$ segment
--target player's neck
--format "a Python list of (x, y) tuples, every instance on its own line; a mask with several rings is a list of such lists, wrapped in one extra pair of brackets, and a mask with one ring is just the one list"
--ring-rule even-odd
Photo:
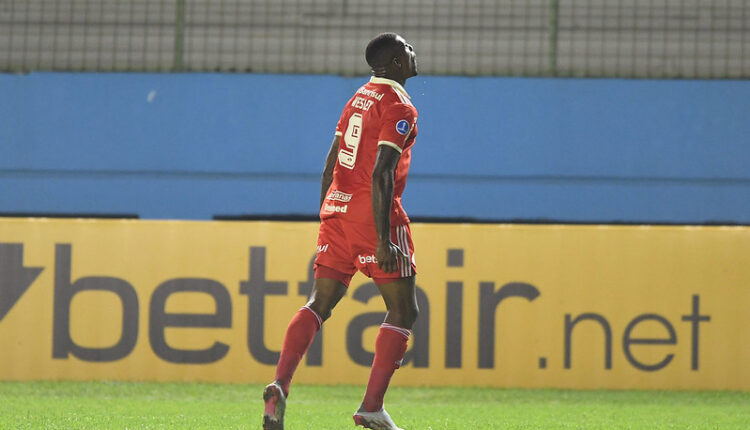
[(379, 68), (377, 69), (373, 69), (372, 72), (373, 76), (379, 78), (383, 78), (388, 79), (394, 81), (398, 83), (404, 87), (406, 79), (401, 76), (393, 76), (395, 75), (384, 68), (381, 69)]

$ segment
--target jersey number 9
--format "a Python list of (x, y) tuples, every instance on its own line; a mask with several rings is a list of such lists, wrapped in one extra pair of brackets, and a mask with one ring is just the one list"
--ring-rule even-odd
[(338, 155), (338, 160), (340, 165), (349, 169), (353, 169), (356, 161), (357, 152), (361, 137), (362, 129), (362, 115), (359, 113), (353, 113), (349, 120), (347, 129), (343, 136), (344, 142), (344, 148), (341, 148)]

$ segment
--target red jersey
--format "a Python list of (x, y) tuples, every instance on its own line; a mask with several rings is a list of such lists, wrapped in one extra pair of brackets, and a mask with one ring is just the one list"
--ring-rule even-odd
[(410, 101), (410, 97), (400, 84), (390, 79), (372, 77), (369, 82), (360, 88), (349, 101), (343, 110), (335, 132), (340, 138), (338, 156), (333, 175), (333, 179), (320, 212), (321, 219), (335, 217), (350, 222), (374, 224), (371, 194), (372, 173), (379, 146), (386, 145), (396, 150), (401, 154), (394, 174), (394, 188), (390, 219), (393, 226), (406, 224), (410, 221), (401, 204), (401, 196), (404, 190), (410, 164), (411, 152), (417, 133), (417, 111)]

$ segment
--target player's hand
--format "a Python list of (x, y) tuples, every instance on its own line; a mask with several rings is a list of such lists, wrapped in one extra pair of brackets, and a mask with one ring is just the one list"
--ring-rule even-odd
[(409, 264), (408, 257), (398, 246), (388, 240), (387, 242), (378, 242), (376, 249), (376, 255), (378, 266), (383, 272), (390, 273), (399, 270), (398, 261), (401, 260), (403, 264)]

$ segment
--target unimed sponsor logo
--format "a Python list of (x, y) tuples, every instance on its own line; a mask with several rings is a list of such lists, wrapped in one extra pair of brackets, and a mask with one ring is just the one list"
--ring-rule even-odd
[[(190, 277), (166, 279), (149, 289), (140, 289), (140, 296), (130, 280), (100, 274), (72, 276), (82, 271), (75, 270), (74, 247), (68, 243), (54, 244), (54, 267), (27, 267), (24, 262), (24, 245), (20, 243), (0, 243), (0, 323), (21, 302), (26, 291), (34, 285), (39, 274), (46, 270), (53, 270), (53, 331), (50, 353), (55, 360), (75, 359), (92, 362), (107, 362), (129, 357), (139, 340), (141, 313), (148, 313), (147, 341), (154, 354), (162, 360), (174, 363), (211, 363), (223, 359), (231, 348), (244, 348), (258, 363), (274, 365), (280, 352), (270, 349), (264, 335), (269, 319), (280, 317), (267, 314), (267, 298), (274, 296), (306, 296), (311, 292), (314, 280), (311, 261), (308, 268), (308, 278), (292, 293), (287, 281), (267, 280), (267, 248), (250, 246), (246, 278), (236, 281), (243, 302), (233, 303), (228, 287), (215, 279)], [(495, 359), (497, 318), (500, 308), (511, 306), (533, 307), (544, 294), (543, 289), (529, 282), (515, 281), (500, 283), (488, 281), (478, 283), (477, 309), (467, 309), (464, 305), (467, 292), (463, 281), (447, 281), (442, 286), (430, 288), (430, 294), (445, 294), (445, 309), (433, 309), (426, 291), (418, 285), (416, 292), (421, 314), (413, 330), (413, 345), (403, 361), (419, 368), (433, 367), (493, 369), (497, 364)], [(602, 351), (602, 368), (613, 369), (613, 354), (622, 354), (628, 366), (647, 372), (659, 371), (670, 365), (676, 354), (662, 349), (653, 350), (648, 363), (634, 353), (633, 347), (637, 345), (640, 354), (647, 348), (661, 348), (687, 342), (690, 346), (690, 369), (697, 372), (700, 368), (702, 326), (711, 322), (711, 316), (701, 309), (701, 298), (697, 293), (674, 298), (685, 305), (684, 314), (672, 319), (656, 312), (634, 313), (622, 327), (613, 325), (607, 315), (593, 309), (578, 313), (560, 312), (562, 332), (548, 336), (562, 336), (563, 353), (561, 362), (553, 362), (539, 356), (538, 367), (544, 369), (554, 366), (564, 369), (574, 368), (572, 344), (582, 326), (600, 331), (601, 344), (592, 348)], [(71, 302), (82, 292), (89, 294), (115, 294), (122, 308), (122, 323), (117, 343), (104, 347), (82, 346), (71, 335), (71, 319), (83, 317), (71, 314)], [(233, 310), (238, 306), (247, 306), (247, 337), (244, 345), (231, 345), (217, 341), (205, 348), (187, 349), (170, 344), (164, 334), (167, 329), (231, 329)], [(364, 348), (363, 338), (365, 331), (382, 323), (386, 312), (368, 312), (353, 316), (346, 325), (345, 352), (352, 362), (362, 366), (371, 366), (373, 353)], [(212, 313), (181, 313), (167, 311), (166, 304), (170, 296), (183, 292), (201, 293), (215, 305)], [(430, 364), (431, 322), (434, 318), (445, 324), (445, 350), (442, 362)], [(351, 285), (348, 294), (353, 300), (366, 303), (380, 296), (376, 286), (369, 281), (360, 285)], [(308, 366), (322, 366), (325, 355), (322, 346), (323, 328), (316, 337), (306, 357)], [(464, 363), (463, 360), (463, 336), (477, 336), (477, 363)], [(447, 249), (446, 267), (464, 267), (464, 249)], [(642, 324), (659, 326), (666, 335), (658, 337), (635, 336)], [(478, 333), (467, 333), (462, 326), (468, 317), (478, 319)], [(364, 263), (377, 261), (374, 255), (358, 255)]]
[(325, 211), (333, 213), (347, 213), (348, 209), (348, 205), (340, 205), (342, 206), (336, 205), (332, 205), (326, 204), (324, 205)]

